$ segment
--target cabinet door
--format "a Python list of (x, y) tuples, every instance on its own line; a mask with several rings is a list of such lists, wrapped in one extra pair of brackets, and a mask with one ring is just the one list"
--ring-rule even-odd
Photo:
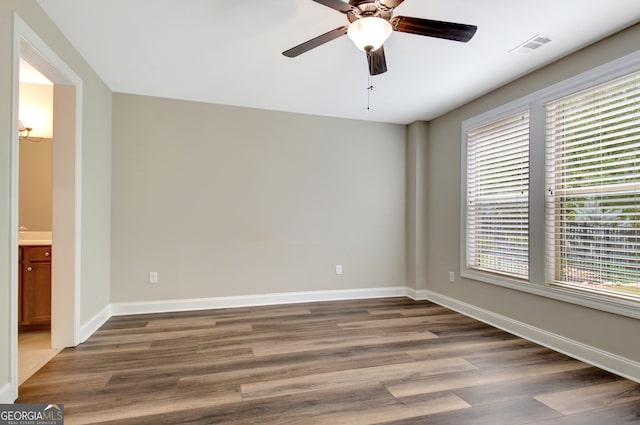
[(23, 265), (22, 260), (22, 249), (21, 247), (19, 252), (18, 281), (18, 324), (21, 325), (23, 324), (23, 290), (22, 269)]
[(38, 324), (49, 323), (51, 319), (51, 263), (32, 262), (25, 268), (25, 272), (23, 276), (24, 290), (24, 310), (23, 314), (24, 322), (30, 324)]
[(21, 324), (26, 326), (31, 325), (48, 325), (51, 320), (51, 246), (35, 246), (33, 247), (22, 247), (22, 254), (21, 281), (22, 307), (21, 311), (22, 317)]

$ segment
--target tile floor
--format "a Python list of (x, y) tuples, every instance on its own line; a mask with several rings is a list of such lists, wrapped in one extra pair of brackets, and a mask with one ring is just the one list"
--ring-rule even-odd
[(51, 348), (51, 338), (49, 329), (41, 331), (33, 331), (19, 332), (18, 341), (19, 360), (18, 363), (19, 385), (21, 385), (47, 363), (57, 354), (62, 350)]

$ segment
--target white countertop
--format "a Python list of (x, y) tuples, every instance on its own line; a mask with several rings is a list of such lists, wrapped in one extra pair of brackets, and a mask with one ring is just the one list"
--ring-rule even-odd
[(51, 245), (52, 241), (52, 233), (44, 231), (19, 231), (19, 246), (30, 246), (47, 245)]

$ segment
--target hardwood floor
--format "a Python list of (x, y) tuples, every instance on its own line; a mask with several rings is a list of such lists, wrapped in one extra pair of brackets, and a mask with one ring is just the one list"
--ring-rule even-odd
[(83, 345), (63, 351), (19, 388), (19, 403), (65, 403), (65, 424), (309, 424), (552, 425), (607, 425), (640, 424), (640, 384), (629, 381), (428, 302), (415, 302), (405, 298), (391, 298), (131, 316), (112, 318)]

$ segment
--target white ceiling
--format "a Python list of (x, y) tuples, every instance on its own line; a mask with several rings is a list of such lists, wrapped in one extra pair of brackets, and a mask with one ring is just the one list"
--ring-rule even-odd
[(37, 84), (46, 85), (53, 85), (53, 83), (37, 70), (28, 62), (22, 58), (20, 58), (20, 62), (19, 81), (25, 83)]
[[(406, 124), (418, 120), (430, 120), (520, 76), (640, 21), (640, 0), (634, 0), (519, 0), (407, 0), (395, 10), (394, 14), (477, 25), (479, 30), (470, 42), (462, 43), (396, 32), (385, 43), (388, 72), (374, 78), (374, 88), (370, 100), (371, 110), (367, 111), (367, 68), (365, 56), (344, 36), (295, 58), (286, 58), (280, 52), (347, 23), (345, 15), (309, 0), (38, 0), (38, 2), (87, 61), (113, 91), (120, 92), (293, 112)], [(545, 46), (526, 54), (510, 51), (537, 34), (544, 34), (553, 40)]]

